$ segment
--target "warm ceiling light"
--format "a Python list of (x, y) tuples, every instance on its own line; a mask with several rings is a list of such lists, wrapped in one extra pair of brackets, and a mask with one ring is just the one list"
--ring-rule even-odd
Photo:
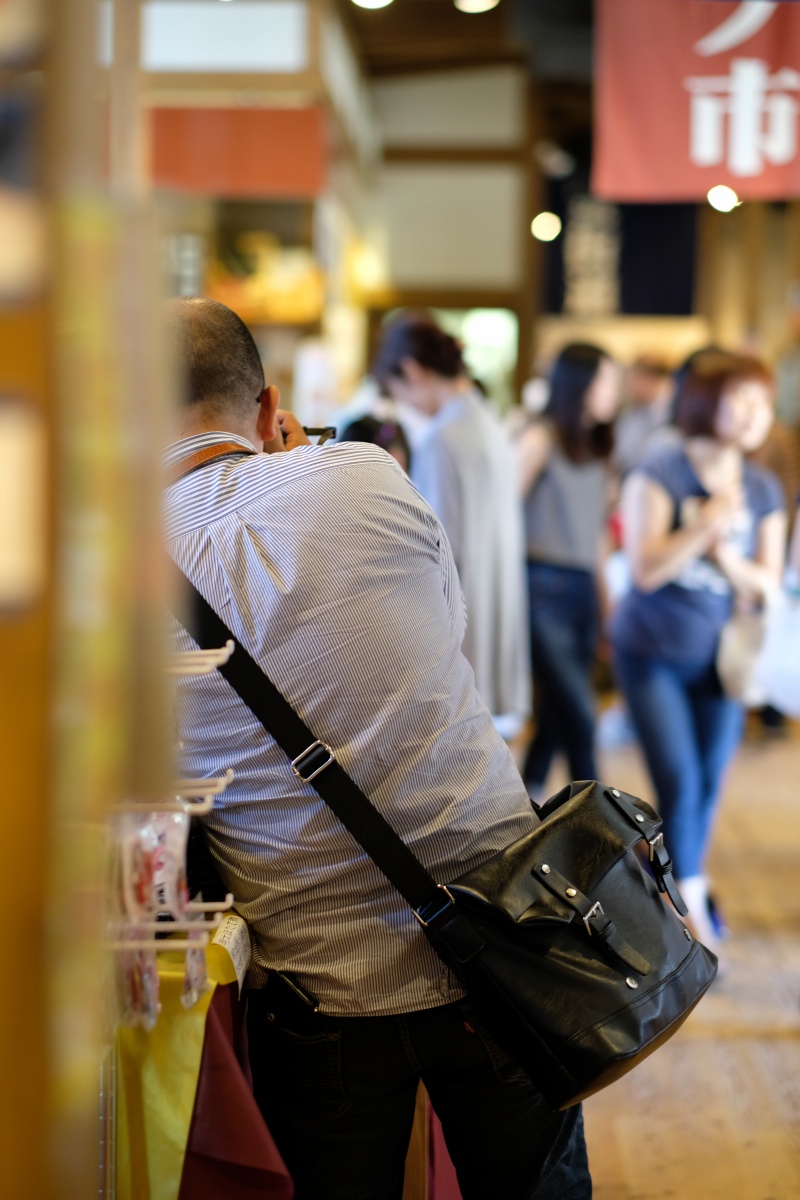
[(532, 220), (531, 231), (536, 240), (547, 242), (555, 240), (562, 231), (562, 223), (560, 218), (552, 212), (545, 211), (540, 213)]
[(723, 212), (730, 212), (741, 203), (736, 192), (731, 188), (726, 185), (718, 185), (711, 188), (707, 194), (707, 199), (710, 205), (717, 210)]
[(454, 0), (455, 7), (461, 11), (467, 13), (478, 13), (487, 11), (492, 9), (499, 4), (499, 0)]
[(386, 7), (393, 1), (391, 0), (352, 0), (353, 3), (362, 8), (367, 9), (378, 9)]

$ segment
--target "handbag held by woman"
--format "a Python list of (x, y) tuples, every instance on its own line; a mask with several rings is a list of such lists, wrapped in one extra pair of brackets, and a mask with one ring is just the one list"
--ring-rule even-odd
[(236, 649), (219, 671), (287, 754), (296, 777), (312, 785), (407, 901), (435, 949), (461, 982), (490, 1034), (528, 1073), (548, 1104), (555, 1109), (570, 1107), (623, 1075), (674, 1034), (708, 988), (716, 973), (716, 957), (693, 937), (660, 895), (665, 892), (679, 913), (687, 913), (675, 886), (658, 816), (645, 802), (594, 781), (570, 784), (539, 809), (540, 824), (502, 851), (458, 878), (436, 882), (336, 760), (335, 751), (312, 732), (193, 585), (184, 579), (193, 611), (180, 617), (196, 642), (207, 650), (233, 639)]

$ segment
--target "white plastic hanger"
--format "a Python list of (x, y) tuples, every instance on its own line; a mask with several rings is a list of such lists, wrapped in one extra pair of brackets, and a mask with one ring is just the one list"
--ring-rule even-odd
[(214, 670), (228, 661), (234, 649), (235, 643), (230, 639), (220, 649), (208, 650), (187, 651), (171, 656), (168, 660), (166, 670), (168, 674), (178, 676), (197, 676), (210, 674)]
[(107, 943), (107, 947), (114, 951), (123, 951), (152, 950), (157, 952), (172, 951), (183, 953), (208, 946), (210, 938), (208, 933), (203, 933), (197, 938), (177, 938), (126, 940), (114, 941)]
[(234, 769), (229, 769), (223, 777), (181, 780), (171, 784), (171, 791), (178, 803), (168, 801), (140, 802), (124, 802), (116, 807), (116, 811), (157, 813), (166, 812), (179, 812), (194, 815), (205, 815), (213, 809), (214, 797), (219, 795), (227, 788), (234, 778)]
[(203, 902), (199, 901), (187, 903), (182, 910), (185, 912), (198, 913), (222, 913), (230, 910), (233, 906), (234, 898), (232, 893), (227, 893), (224, 901), (210, 902)]

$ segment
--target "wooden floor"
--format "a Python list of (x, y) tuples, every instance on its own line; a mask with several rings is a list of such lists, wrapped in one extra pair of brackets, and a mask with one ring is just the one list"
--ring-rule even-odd
[[(784, 740), (763, 740), (753, 726), (732, 767), (719, 819), (709, 871), (732, 931), (725, 951), (730, 973), (711, 990), (673, 1040), (633, 1072), (585, 1104), (588, 1144), (597, 1200), (800, 1200), (800, 728)], [(601, 764), (604, 781), (652, 801), (652, 797), (637, 749), (604, 753)]]

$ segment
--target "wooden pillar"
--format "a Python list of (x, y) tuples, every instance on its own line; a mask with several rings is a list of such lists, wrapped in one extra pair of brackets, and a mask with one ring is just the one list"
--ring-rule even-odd
[[(50, 1195), (47, 1164), (50, 1103), (48, 962), (49, 734), (52, 664), (55, 648), (53, 633), (54, 398), (50, 354), (50, 280), (47, 266), (36, 267), (37, 226), (45, 210), (39, 168), (29, 180), (0, 179), (0, 585), (0, 744), (3, 750), (3, 783), (0, 800), (4, 853), (3, 888), (8, 900), (4, 925), (5, 969), (0, 997), (0, 1057), (4, 1084), (0, 1098), (0, 1156), (3, 1194), (18, 1200), (41, 1200)], [(38, 30), (36, 6), (15, 5), (0, 30), (0, 92), (15, 94), (31, 107), (32, 119), (19, 126), (15, 136), (25, 139), (24, 152), (40, 169), (45, 149), (41, 138), (45, 89), (50, 67), (45, 49), (46, 5), (42, 5)], [(15, 23), (23, 38), (15, 42)]]
[(162, 695), (161, 639), (164, 601), (158, 512), (160, 503), (158, 411), (166, 412), (164, 374), (154, 350), (159, 319), (148, 214), (145, 209), (138, 56), (139, 0), (114, 0), (115, 48), (120, 56), (104, 74), (96, 60), (98, 6), (94, 0), (53, 0), (49, 93), (51, 101), (47, 158), (54, 269), (48, 351), (52, 367), (54, 472), (52, 477), (55, 549), (52, 578), (51, 675), (44, 700), (49, 724), (46, 744), (48, 837), (45, 994), (49, 1005), (41, 1043), (46, 1049), (48, 1130), (42, 1168), (48, 1180), (43, 1196), (77, 1200), (99, 1193), (101, 1065), (111, 1046), (115, 1018), (112, 957), (107, 948), (112, 877), (108, 856), (113, 808), (128, 797), (157, 803), (167, 793), (170, 724)]
[(532, 375), (535, 339), (535, 323), (541, 313), (543, 276), (543, 257), (541, 244), (531, 234), (531, 221), (540, 210), (543, 192), (541, 174), (534, 156), (535, 143), (540, 134), (539, 99), (537, 90), (531, 83), (528, 88), (526, 127), (526, 149), (524, 167), (526, 173), (525, 192), (526, 202), (520, 231), (522, 260), (525, 265), (522, 279), (520, 283), (518, 356), (515, 381), (518, 401), (523, 385)]
[(762, 321), (764, 298), (764, 267), (763, 252), (766, 214), (764, 203), (748, 202), (732, 214), (738, 218), (739, 240), (733, 252), (736, 260), (736, 274), (740, 293), (738, 299), (746, 344), (756, 350)]
[(147, 191), (149, 178), (149, 129), (144, 102), (143, 73), (141, 69), (141, 0), (115, 0), (113, 7), (113, 59), (109, 80), (109, 160), (111, 192), (125, 201), (143, 198)]
[[(0, 1098), (0, 1152), (4, 1194), (17, 1200), (44, 1200), (47, 1192), (46, 1167), (49, 1080), (47, 1042), (47, 897), (49, 690), (53, 649), (53, 599), (50, 568), (53, 544), (44, 527), (52, 503), (51, 476), (48, 466), (53, 414), (48, 355), (47, 300), (43, 297), (23, 305), (0, 306), (0, 468), (17, 493), (10, 509), (5, 489), (0, 485), (4, 507), (0, 528), (9, 520), (35, 521), (36, 545), (28, 541), (17, 549), (5, 542), (0, 552), (0, 723), (4, 777), (0, 799), (4, 852), (3, 887), (8, 900), (3, 928), (6, 968), (0, 995), (0, 1053), (4, 1084)], [(24, 577), (32, 583), (21, 592), (15, 583), (11, 603), (6, 585)], [(44, 553), (45, 561), (29, 561)]]
[(406, 1162), (404, 1187), (402, 1200), (428, 1200), (429, 1188), (430, 1144), (429, 1127), (428, 1096), (425, 1087), (420, 1083), (417, 1094), (414, 1121)]
[(784, 206), (764, 205), (764, 213), (760, 259), (761, 283), (761, 307), (759, 317), (759, 346), (762, 353), (769, 362), (774, 363), (785, 347), (789, 330), (788, 323), (791, 275), (788, 253), (788, 212)]
[(744, 344), (748, 330), (748, 321), (755, 307), (747, 300), (747, 293), (753, 282), (747, 278), (744, 250), (745, 221), (744, 206), (729, 213), (720, 213), (705, 205), (700, 211), (699, 263), (698, 271), (697, 310), (708, 319), (713, 341), (732, 348), (740, 347)]
[(749, 202), (729, 213), (719, 213), (705, 205), (699, 212), (698, 270), (696, 310), (708, 319), (714, 340), (725, 346), (749, 349), (773, 362), (787, 341), (791, 283), (800, 279), (800, 206), (793, 202), (785, 209), (765, 203)]

